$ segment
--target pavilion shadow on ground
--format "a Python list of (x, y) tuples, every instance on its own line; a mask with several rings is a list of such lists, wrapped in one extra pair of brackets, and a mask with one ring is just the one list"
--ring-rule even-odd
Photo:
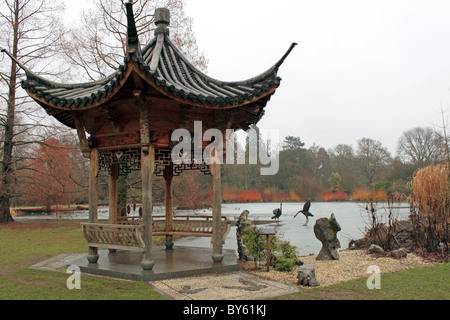
[(97, 264), (90, 264), (85, 256), (73, 262), (73, 264), (79, 266), (82, 273), (105, 276), (122, 279), (138, 281), (151, 281), (198, 275), (211, 273), (228, 272), (240, 270), (236, 255), (235, 250), (223, 250), (225, 257), (221, 263), (213, 263), (211, 256), (211, 248), (188, 247), (176, 246), (171, 250), (168, 250), (164, 247), (153, 247), (153, 258), (155, 262), (153, 270), (149, 271), (143, 270), (141, 264), (141, 253), (137, 252), (117, 250), (117, 252), (109, 252), (109, 250), (103, 250), (99, 251), (99, 259)]

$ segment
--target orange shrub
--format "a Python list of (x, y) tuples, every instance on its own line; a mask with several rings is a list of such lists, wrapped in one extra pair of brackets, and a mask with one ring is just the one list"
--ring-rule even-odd
[(343, 201), (348, 200), (349, 197), (348, 193), (341, 191), (340, 192), (328, 193), (324, 193), (323, 196), (323, 200), (327, 202), (336, 201)]
[(262, 201), (262, 195), (260, 191), (258, 190), (246, 190), (248, 191), (243, 191), (239, 192), (239, 202), (258, 202)]
[(289, 195), (290, 201), (300, 202), (299, 201), (301, 200), (300, 197), (295, 191), (291, 190), (290, 189)]
[(272, 188), (267, 188), (262, 192), (258, 190), (235, 191), (230, 189), (226, 189), (222, 190), (222, 198), (223, 202), (284, 202), (293, 201), (297, 202), (302, 201), (300, 197), (295, 191), (291, 190), (289, 192), (283, 193), (277, 192), (275, 188), (271, 187)]
[(224, 189), (226, 190), (222, 190), (222, 200), (225, 202), (238, 202), (239, 200), (239, 192), (233, 191), (229, 189)]
[(276, 193), (276, 188), (274, 187), (267, 187), (269, 188), (265, 188), (262, 195), (263, 199), (263, 201), (267, 202), (271, 202), (274, 201), (274, 197)]

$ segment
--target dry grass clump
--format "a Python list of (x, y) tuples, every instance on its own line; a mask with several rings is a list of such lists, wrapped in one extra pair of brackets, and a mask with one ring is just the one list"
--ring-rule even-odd
[(448, 186), (449, 183), (448, 178), (448, 171), (447, 166), (441, 165), (437, 165), (435, 166), (430, 166), (417, 171), (414, 176), (410, 184), (412, 191), (412, 200), (420, 215), (425, 216), (432, 215), (439, 219), (446, 220), (450, 219), (449, 212), (450, 196)]
[(413, 206), (416, 210), (412, 216), (412, 220), (414, 224), (413, 241), (417, 248), (425, 249), (430, 252), (441, 250), (445, 247), (447, 253), (449, 249), (450, 235), (449, 224), (450, 226), (450, 199), (449, 174), (447, 166), (443, 165), (437, 165), (424, 168), (416, 172), (410, 185), (412, 191), (411, 196), (411, 201)]

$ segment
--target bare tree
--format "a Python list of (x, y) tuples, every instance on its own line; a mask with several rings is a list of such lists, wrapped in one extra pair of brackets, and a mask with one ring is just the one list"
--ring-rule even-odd
[(440, 161), (442, 145), (442, 140), (436, 132), (431, 127), (416, 127), (403, 133), (399, 139), (397, 152), (399, 157), (405, 162), (415, 165), (419, 167), (424, 167)]
[(351, 145), (343, 144), (338, 144), (333, 148), (329, 150), (330, 160), (331, 158), (331, 164), (335, 172), (339, 173), (342, 179), (341, 183), (343, 190), (349, 193), (357, 186), (356, 179), (356, 174), (354, 169), (355, 165), (355, 156), (353, 148)]
[(385, 167), (391, 159), (390, 153), (386, 148), (382, 146), (381, 142), (368, 138), (363, 138), (358, 141), (357, 157), (361, 171), (366, 180), (367, 185), (370, 186), (374, 181), (377, 176)]
[[(125, 8), (124, 4), (125, 0), (120, 1), (106, 0), (94, 0), (95, 5), (93, 10), (89, 9), (83, 13), (78, 27), (74, 27), (68, 32), (66, 41), (64, 41), (64, 51), (71, 64), (76, 66), (82, 80), (87, 81), (94, 81), (105, 77), (115, 71), (125, 55), (127, 25)], [(153, 13), (157, 7), (167, 7), (171, 13), (170, 38), (196, 66), (203, 70), (207, 69), (207, 60), (199, 51), (192, 28), (192, 19), (186, 16), (184, 9), (184, 0), (142, 0), (133, 2), (136, 25), (141, 45), (147, 44), (153, 36), (155, 27), (153, 23)]]
[[(46, 0), (35, 1), (27, 0), (5, 0), (0, 5), (0, 46), (3, 52), (8, 52), (11, 58), (10, 63), (3, 54), (1, 58), (3, 62), (0, 67), (0, 106), (1, 110), (0, 121), (2, 128), (2, 161), (0, 169), (1, 180), (0, 185), (0, 223), (8, 222), (13, 220), (10, 213), (10, 201), (13, 195), (14, 173), (18, 165), (18, 161), (15, 157), (15, 150), (33, 140), (31, 136), (44, 134), (43, 127), (36, 131), (36, 124), (43, 124), (42, 112), (39, 107), (26, 98), (19, 88), (17, 79), (22, 75), (18, 65), (25, 65), (35, 68), (45, 69), (41, 62), (54, 57), (55, 53), (54, 49), (61, 36), (59, 20), (63, 7), (54, 1)], [(26, 139), (19, 141), (17, 137), (26, 137)], [(19, 127), (18, 120), (21, 122)]]

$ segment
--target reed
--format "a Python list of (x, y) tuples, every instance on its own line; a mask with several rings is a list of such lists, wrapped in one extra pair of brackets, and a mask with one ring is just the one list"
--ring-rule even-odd
[(450, 219), (450, 213), (449, 174), (447, 166), (441, 164), (439, 165), (431, 166), (418, 170), (410, 183), (411, 192), (411, 205), (413, 209), (413, 213), (411, 217), (414, 225), (413, 240), (416, 247), (421, 249), (425, 249), (430, 252), (434, 252), (442, 250), (449, 251), (450, 231), (449, 233)]

